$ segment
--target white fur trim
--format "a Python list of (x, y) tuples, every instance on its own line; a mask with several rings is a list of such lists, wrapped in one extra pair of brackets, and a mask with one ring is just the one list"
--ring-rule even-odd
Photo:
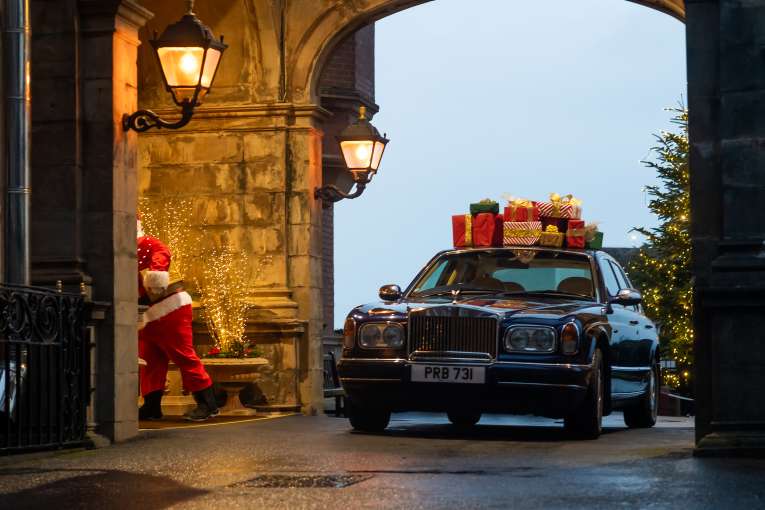
[(143, 284), (146, 289), (166, 289), (169, 284), (169, 272), (165, 271), (154, 271), (148, 270), (144, 275), (143, 280)]
[(182, 291), (173, 294), (151, 306), (144, 314), (144, 319), (146, 323), (152, 322), (170, 314), (181, 307), (192, 304), (192, 298), (187, 292)]

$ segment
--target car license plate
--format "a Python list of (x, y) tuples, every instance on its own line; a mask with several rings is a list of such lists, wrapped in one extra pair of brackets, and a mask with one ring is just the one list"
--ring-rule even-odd
[(483, 384), (485, 381), (485, 367), (477, 366), (432, 365), (421, 364), (411, 366), (411, 381), (416, 382), (466, 383), (467, 384)]

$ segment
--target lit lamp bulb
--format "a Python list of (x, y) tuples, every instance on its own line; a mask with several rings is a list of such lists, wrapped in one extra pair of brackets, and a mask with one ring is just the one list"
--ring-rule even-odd
[(356, 156), (359, 161), (368, 161), (370, 157), (371, 154), (369, 149), (367, 145), (365, 144), (358, 146), (358, 147), (356, 151)]
[(196, 57), (190, 52), (186, 52), (181, 58), (179, 63), (181, 71), (187, 75), (192, 75), (197, 74), (198, 70), (198, 62)]

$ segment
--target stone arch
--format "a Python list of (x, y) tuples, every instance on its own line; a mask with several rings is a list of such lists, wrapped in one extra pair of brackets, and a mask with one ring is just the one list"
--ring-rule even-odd
[[(296, 102), (307, 102), (318, 104), (317, 85), (324, 65), (338, 43), (353, 32), (364, 26), (401, 11), (434, 0), (348, 0), (330, 6), (318, 13), (312, 22), (306, 27), (302, 37), (297, 41), (290, 66), (290, 74)], [(683, 22), (685, 21), (685, 0), (628, 0), (670, 15)], [(301, 14), (300, 8), (290, 15), (297, 17)]]

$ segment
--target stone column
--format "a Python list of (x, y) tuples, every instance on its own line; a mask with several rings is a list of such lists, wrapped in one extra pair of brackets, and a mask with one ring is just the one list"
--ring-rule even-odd
[(136, 221), (137, 138), (135, 134), (123, 132), (121, 124), (123, 114), (133, 112), (137, 107), (137, 67), (138, 29), (151, 17), (151, 13), (131, 0), (79, 0), (81, 40), (79, 51), (82, 111), (83, 178), (82, 182), (84, 219), (82, 225), (83, 252), (89, 272), (95, 276), (92, 290), (95, 301), (107, 301), (111, 305), (104, 320), (97, 328), (97, 371), (96, 392), (99, 432), (116, 441), (125, 440), (137, 434), (137, 294), (135, 229)]
[(765, 1), (686, 0), (691, 162), (692, 229), (695, 283), (696, 427), (697, 455), (765, 454), (765, 342), (765, 225), (765, 87), (765, 70), (762, 59), (762, 42), (765, 37)]

